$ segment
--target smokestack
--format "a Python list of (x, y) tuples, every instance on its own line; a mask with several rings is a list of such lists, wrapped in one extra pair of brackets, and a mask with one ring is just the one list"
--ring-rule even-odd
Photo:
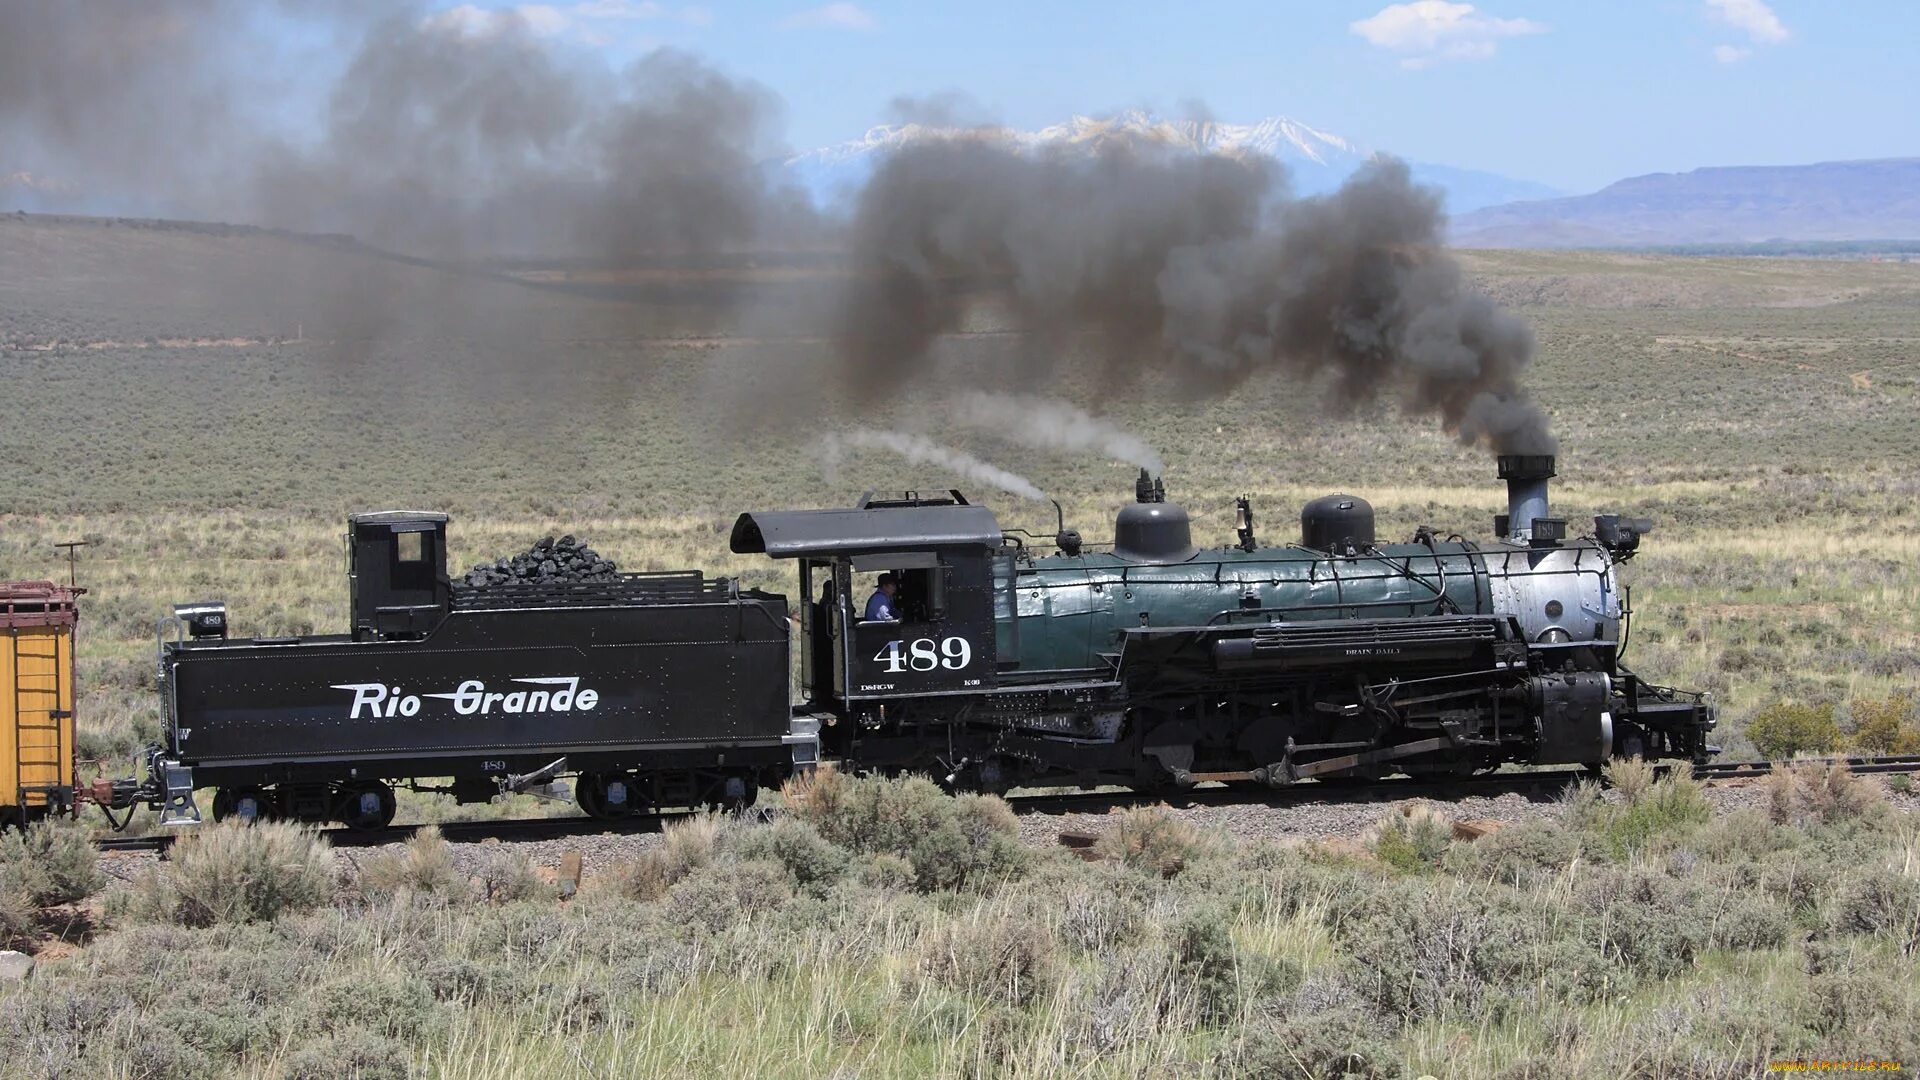
[(1549, 518), (1548, 482), (1555, 474), (1555, 457), (1547, 454), (1504, 454), (1497, 457), (1499, 477), (1508, 482), (1508, 512), (1504, 517), (1504, 525), (1496, 520), (1496, 531), (1506, 539), (1530, 543), (1536, 539), (1536, 522), (1548, 523), (1539, 530), (1538, 539), (1555, 541), (1564, 538), (1564, 522)]

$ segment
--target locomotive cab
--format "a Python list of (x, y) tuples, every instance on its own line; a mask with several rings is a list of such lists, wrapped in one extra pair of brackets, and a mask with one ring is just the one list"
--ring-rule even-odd
[[(897, 501), (864, 497), (854, 508), (742, 514), (730, 538), (732, 551), (797, 559), (800, 577), (803, 686), (809, 701), (857, 711), (853, 703), (937, 694), (976, 692), (993, 686), (997, 655), (992, 563), (1003, 536), (990, 509), (970, 505), (957, 491), (942, 497), (922, 498), (911, 492)], [(892, 604), (897, 619), (866, 620), (867, 602), (883, 573), (898, 583)]]
[(440, 622), (450, 608), (451, 586), (446, 567), (447, 514), (415, 511), (387, 511), (352, 515), (349, 519), (349, 570), (353, 637), (357, 640), (418, 639)]

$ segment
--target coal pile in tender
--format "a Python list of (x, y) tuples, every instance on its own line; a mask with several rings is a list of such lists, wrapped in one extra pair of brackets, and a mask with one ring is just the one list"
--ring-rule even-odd
[(573, 536), (567, 535), (556, 538), (550, 536), (541, 539), (525, 552), (475, 567), (459, 580), (465, 587), (480, 588), (512, 584), (609, 581), (619, 576), (616, 565)]

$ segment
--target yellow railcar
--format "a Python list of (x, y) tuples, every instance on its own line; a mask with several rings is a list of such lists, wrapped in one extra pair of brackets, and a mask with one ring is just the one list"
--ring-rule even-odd
[(76, 590), (46, 582), (0, 582), (0, 820), (22, 823), (54, 813), (69, 812), (74, 805), (75, 760), (74, 637), (77, 621)]

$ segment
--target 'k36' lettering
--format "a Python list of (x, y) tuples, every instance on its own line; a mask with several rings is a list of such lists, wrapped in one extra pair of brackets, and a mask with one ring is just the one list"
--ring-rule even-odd
[(966, 639), (956, 636), (942, 639), (937, 642), (930, 637), (910, 641), (892, 640), (872, 659), (885, 665), (885, 670), (890, 673), (901, 673), (909, 670), (924, 672), (941, 668), (956, 670), (965, 669), (972, 661), (972, 647)]

